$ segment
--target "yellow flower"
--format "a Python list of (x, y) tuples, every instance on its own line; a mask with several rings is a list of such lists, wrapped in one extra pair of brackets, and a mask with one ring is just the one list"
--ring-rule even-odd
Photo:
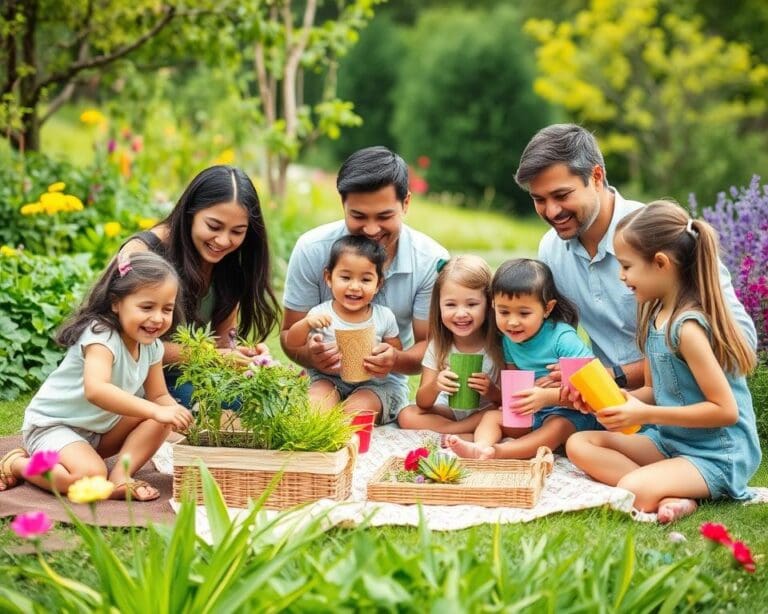
[(89, 109), (80, 114), (80, 121), (87, 125), (102, 125), (106, 123), (106, 117), (102, 113), (95, 109)]
[(20, 213), (25, 216), (34, 215), (41, 213), (44, 209), (40, 202), (30, 203), (21, 206)]
[(236, 158), (234, 149), (230, 148), (227, 148), (220, 153), (214, 160), (213, 163), (217, 165), (228, 165), (233, 164)]
[(48, 186), (48, 192), (61, 192), (65, 189), (66, 185), (64, 182), (56, 182)]
[(137, 223), (140, 229), (147, 230), (155, 226), (159, 221), (155, 218), (139, 218)]
[(104, 233), (107, 237), (112, 238), (116, 236), (121, 232), (122, 228), (121, 224), (117, 222), (108, 222), (103, 225)]
[(0, 248), (0, 256), (9, 257), (13, 257), (18, 255), (18, 251), (12, 247), (3, 244)]
[(67, 495), (72, 502), (79, 503), (91, 503), (109, 498), (114, 489), (114, 484), (101, 476), (96, 476), (92, 477), (84, 477), (74, 483), (69, 487)]
[(64, 195), (64, 203), (63, 210), (68, 211), (82, 211), (84, 208), (82, 201), (77, 197), (73, 195)]

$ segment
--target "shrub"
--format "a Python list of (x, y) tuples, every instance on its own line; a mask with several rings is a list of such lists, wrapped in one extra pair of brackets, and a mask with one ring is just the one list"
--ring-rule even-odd
[(757, 367), (748, 380), (749, 388), (751, 393), (757, 421), (758, 434), (763, 445), (764, 449), (768, 443), (768, 353), (762, 353)]
[(409, 52), (405, 59), (397, 93), (397, 105), (394, 124), (402, 155), (414, 162), (422, 155), (430, 160), (424, 176), (432, 191), (466, 194), (472, 200), (498, 200), (526, 212), (531, 211), (530, 200), (515, 184), (514, 177), (520, 154), (536, 130), (550, 122), (549, 106), (534, 95), (532, 88), (531, 52), (520, 32), (519, 17), (514, 9), (501, 6), (489, 12), (477, 11), (446, 12), (442, 9), (423, 12), (412, 35)]
[[(731, 273), (736, 294), (755, 323), (758, 337), (758, 350), (768, 350), (768, 277), (766, 272), (768, 264), (768, 186), (761, 186), (759, 176), (755, 175), (747, 188), (730, 187), (729, 196), (721, 191), (714, 206), (701, 209), (701, 217), (714, 227), (719, 235), (723, 261)], [(699, 205), (692, 194), (690, 201), (692, 214), (697, 215)]]
[(54, 369), (62, 356), (62, 352), (52, 340), (52, 332), (79, 301), (93, 274), (89, 264), (89, 254), (53, 257), (35, 256), (19, 251), (13, 254), (6, 249), (0, 256), (0, 399), (13, 399), (21, 393), (33, 389)]
[[(102, 268), (129, 234), (152, 223), (156, 213), (156, 206), (151, 203), (147, 186), (142, 182), (125, 180), (115, 165), (99, 159), (92, 165), (83, 168), (36, 153), (30, 153), (23, 156), (10, 153), (0, 161), (0, 243), (14, 247), (23, 246), (28, 253), (52, 255), (90, 251), (93, 268)], [(29, 204), (35, 204), (60, 190), (80, 201), (83, 206), (69, 210), (65, 208), (23, 207)], [(63, 184), (52, 190), (48, 188), (57, 183)]]

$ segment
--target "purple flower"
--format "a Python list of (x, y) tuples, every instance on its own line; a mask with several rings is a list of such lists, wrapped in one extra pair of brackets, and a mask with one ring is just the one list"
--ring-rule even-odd
[[(714, 205), (701, 209), (701, 217), (715, 228), (719, 236), (722, 260), (731, 273), (736, 294), (755, 323), (758, 336), (758, 350), (768, 350), (768, 284), (764, 273), (768, 264), (768, 185), (761, 186), (759, 176), (754, 175), (748, 187), (731, 187), (728, 194), (720, 193)], [(692, 215), (697, 215), (699, 207), (692, 195), (690, 201)]]

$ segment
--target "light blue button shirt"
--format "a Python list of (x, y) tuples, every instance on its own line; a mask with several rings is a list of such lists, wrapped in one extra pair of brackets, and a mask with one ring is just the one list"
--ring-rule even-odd
[[(438, 260), (450, 258), (447, 250), (428, 236), (402, 224), (396, 254), (386, 271), (384, 284), (372, 302), (389, 307), (394, 313), (397, 321), (400, 339), (405, 349), (414, 344), (413, 320), (427, 320), (432, 290), (437, 275), (436, 266)], [(290, 258), (286, 274), (284, 293), (284, 307), (299, 312), (307, 312), (318, 304), (332, 299), (330, 289), (324, 280), (323, 272), (328, 260), (332, 244), (339, 238), (348, 234), (346, 223), (342, 220), (320, 226), (305, 233), (298, 239)], [(404, 381), (407, 376), (400, 374), (390, 375)]]
[[(553, 229), (549, 230), (540, 241), (538, 258), (550, 266), (559, 291), (574, 302), (578, 307), (580, 323), (590, 336), (594, 355), (607, 365), (622, 365), (638, 361), (642, 358), (636, 342), (637, 306), (634, 295), (619, 278), (620, 266), (615, 256), (613, 242), (616, 226), (620, 219), (644, 205), (640, 202), (625, 200), (614, 188), (610, 188), (615, 196), (613, 215), (608, 229), (599, 244), (594, 259), (590, 257), (578, 238), (562, 241)], [(755, 348), (757, 339), (754, 324), (735, 294), (729, 272), (721, 261), (720, 266), (721, 287), (726, 301), (736, 321), (741, 327), (749, 343)]]

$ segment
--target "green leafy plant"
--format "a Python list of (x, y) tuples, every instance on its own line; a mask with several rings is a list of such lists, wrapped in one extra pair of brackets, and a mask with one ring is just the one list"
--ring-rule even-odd
[(53, 331), (80, 300), (93, 275), (88, 254), (64, 255), (58, 257), (34, 256), (18, 249), (14, 255), (0, 255), (0, 399), (13, 399), (21, 393), (33, 389), (55, 368), (64, 353), (51, 338)]
[[(178, 383), (190, 383), (193, 387), (192, 399), (197, 405), (196, 420), (187, 437), (191, 444), (277, 450), (334, 452), (345, 446), (353, 432), (349, 418), (340, 404), (327, 411), (321, 411), (311, 404), (308, 394), (309, 378), (294, 366), (282, 364), (267, 356), (257, 356), (249, 364), (241, 364), (229, 354), (219, 353), (210, 327), (183, 326), (178, 328), (172, 339), (181, 346), (179, 367), (181, 374)], [(240, 405), (235, 420), (223, 413), (222, 407)]]

